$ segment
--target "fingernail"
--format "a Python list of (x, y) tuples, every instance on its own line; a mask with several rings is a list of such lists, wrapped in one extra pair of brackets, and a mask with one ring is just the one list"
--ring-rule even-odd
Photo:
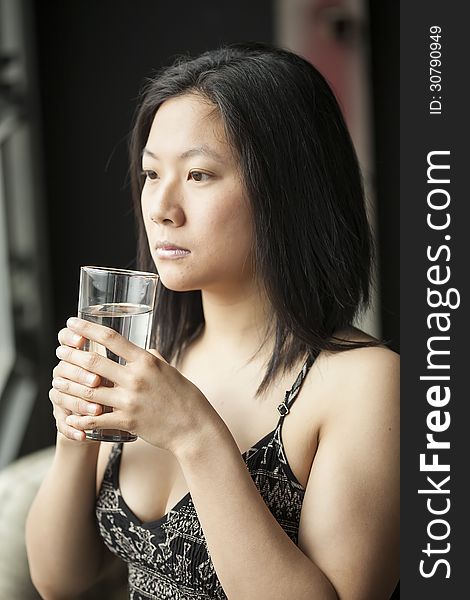
[(80, 342), (82, 338), (83, 337), (77, 334), (74, 334), (71, 340), (73, 345), (78, 345)]
[(78, 327), (80, 323), (80, 319), (79, 319), (75, 317), (71, 317), (66, 321), (67, 326), (73, 329), (74, 327)]
[(81, 441), (82, 439), (82, 432), (77, 431), (73, 433), (73, 438), (78, 441)]
[(87, 385), (93, 385), (96, 381), (96, 375), (90, 374), (89, 374), (85, 376), (85, 381)]
[(60, 358), (61, 358), (65, 357), (67, 350), (63, 346), (59, 346), (56, 350), (56, 356)]
[(92, 415), (96, 415), (96, 414), (98, 410), (98, 405), (94, 404), (89, 404), (88, 410), (88, 414)]

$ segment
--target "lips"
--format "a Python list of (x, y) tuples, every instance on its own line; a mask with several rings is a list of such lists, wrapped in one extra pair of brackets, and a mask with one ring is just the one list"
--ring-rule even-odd
[(166, 259), (175, 259), (182, 258), (190, 254), (190, 251), (173, 243), (166, 240), (158, 241), (156, 245), (156, 254), (159, 258)]
[(163, 250), (167, 251), (174, 250), (178, 250), (182, 251), (189, 252), (189, 250), (185, 248), (179, 246), (168, 241), (164, 240), (162, 241), (157, 241), (156, 245), (156, 249), (159, 250)]

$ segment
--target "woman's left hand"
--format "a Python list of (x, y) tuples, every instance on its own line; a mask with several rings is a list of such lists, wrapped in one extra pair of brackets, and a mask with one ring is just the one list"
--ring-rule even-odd
[(63, 345), (58, 348), (56, 354), (63, 361), (109, 380), (115, 387), (88, 388), (77, 381), (69, 380), (65, 389), (61, 393), (103, 405), (112, 407), (114, 411), (94, 416), (71, 415), (66, 419), (67, 424), (81, 431), (91, 429), (118, 429), (131, 432), (151, 444), (175, 453), (189, 442), (208, 418), (213, 419), (215, 411), (201, 391), (175, 368), (170, 365), (154, 350), (148, 351), (135, 345), (110, 328), (80, 319), (72, 318), (67, 321), (67, 326), (72, 332), (101, 345), (126, 361), (124, 366), (96, 353), (84, 351)]

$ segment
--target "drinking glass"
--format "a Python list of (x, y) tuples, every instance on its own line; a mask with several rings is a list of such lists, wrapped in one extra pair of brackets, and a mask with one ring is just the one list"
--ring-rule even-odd
[[(145, 349), (149, 348), (158, 277), (156, 274), (130, 270), (93, 266), (81, 266), (80, 271), (78, 314), (80, 318), (112, 328), (133, 343)], [(85, 431), (86, 438), (99, 441), (122, 442), (135, 441), (138, 437), (126, 431), (114, 429), (94, 429)], [(87, 339), (82, 349), (100, 354), (120, 364), (125, 364), (125, 360), (98, 343)], [(101, 384), (112, 388), (113, 383), (103, 378)], [(102, 412), (112, 412), (112, 408), (105, 406)]]

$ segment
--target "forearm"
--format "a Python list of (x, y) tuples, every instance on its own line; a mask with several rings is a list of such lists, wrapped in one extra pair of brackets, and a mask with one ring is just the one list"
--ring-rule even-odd
[(94, 517), (94, 511), (96, 495), (96, 466), (99, 444), (90, 444), (79, 446), (73, 442), (65, 440), (59, 433), (54, 461), (31, 506), (26, 523), (26, 543), (32, 579), (39, 590), (44, 593), (46, 598), (72, 597), (90, 586), (98, 577), (102, 565), (105, 549), (99, 537)]
[(177, 456), (184, 473), (208, 546), (209, 552), (219, 579), (228, 598), (240, 600), (282, 600), (286, 598), (328, 600), (337, 598), (335, 591), (325, 575), (291, 540), (274, 518), (259, 493), (229, 431), (224, 427), (216, 426), (205, 433), (201, 432), (196, 440)]

